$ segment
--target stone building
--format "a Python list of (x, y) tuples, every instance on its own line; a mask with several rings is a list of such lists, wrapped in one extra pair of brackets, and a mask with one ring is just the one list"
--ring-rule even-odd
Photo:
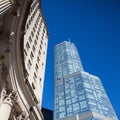
[(39, 0), (0, 0), (0, 120), (44, 120), (43, 116), (41, 112), (42, 95), (44, 80), (44, 74), (45, 70), (46, 58), (48, 39), (48, 34), (46, 25), (42, 14), (41, 5), (41, 1)]

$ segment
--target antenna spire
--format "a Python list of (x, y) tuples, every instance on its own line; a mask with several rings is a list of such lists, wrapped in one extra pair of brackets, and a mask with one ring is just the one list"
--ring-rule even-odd
[(69, 39), (68, 37), (68, 41), (71, 43), (70, 37)]

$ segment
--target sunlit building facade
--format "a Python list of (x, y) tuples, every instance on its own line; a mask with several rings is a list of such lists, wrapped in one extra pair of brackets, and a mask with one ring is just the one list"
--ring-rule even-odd
[(96, 76), (90, 74), (84, 71), (78, 52), (74, 44), (70, 42), (65, 41), (55, 46), (54, 55), (54, 120), (118, 120), (116, 115), (108, 98), (100, 79)]
[(41, 0), (0, 0), (0, 120), (44, 120), (44, 118), (41, 111), (42, 97), (44, 82), (44, 78), (46, 59), (48, 39), (48, 34), (47, 29), (44, 18), (42, 13), (41, 4)]

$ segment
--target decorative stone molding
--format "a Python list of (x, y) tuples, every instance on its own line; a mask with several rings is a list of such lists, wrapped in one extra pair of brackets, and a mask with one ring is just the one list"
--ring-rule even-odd
[(27, 113), (23, 112), (17, 117), (17, 120), (27, 120), (26, 114)]
[(1, 92), (1, 95), (0, 98), (2, 102), (5, 98), (7, 94), (6, 89), (4, 87)]
[(14, 0), (8, 0), (12, 3), (10, 4), (14, 4)]
[(16, 91), (12, 91), (9, 95), (6, 95), (4, 100), (3, 103), (7, 103), (8, 104), (12, 107), (14, 104), (15, 103), (17, 103), (17, 100), (18, 96)]
[(6, 95), (0, 107), (0, 120), (8, 120), (9, 119), (12, 108), (17, 101), (18, 96), (16, 91), (12, 91), (9, 95)]

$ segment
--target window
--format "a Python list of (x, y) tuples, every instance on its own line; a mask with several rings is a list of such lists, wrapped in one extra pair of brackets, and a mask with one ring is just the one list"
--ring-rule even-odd
[(43, 41), (41, 41), (41, 44), (43, 44)]
[(40, 35), (39, 31), (37, 31), (37, 35)]
[(37, 41), (35, 39), (34, 43), (36, 47), (37, 44)]
[(85, 110), (83, 109), (87, 108), (87, 102), (86, 101), (82, 101), (81, 103), (80, 101), (81, 110)]
[(78, 93), (80, 95), (84, 93), (84, 90), (79, 90)]
[(79, 95), (79, 99), (80, 101), (85, 99), (85, 95), (81, 95), (80, 97)]
[(37, 28), (37, 25), (35, 23), (35, 28)]
[(38, 53), (40, 56), (41, 54), (40, 49)]
[(27, 30), (29, 27), (28, 23), (26, 26)]
[(33, 82), (32, 84), (32, 88), (35, 89), (35, 86)]
[(25, 49), (24, 50), (24, 55), (27, 56), (27, 53)]
[(42, 63), (42, 66), (44, 66), (44, 63)]
[(71, 104), (71, 99), (67, 99), (69, 100), (66, 100), (66, 104)]
[(30, 46), (28, 42), (27, 41), (26, 46), (27, 50), (29, 50)]
[(41, 58), (37, 57), (37, 61), (39, 64), (40, 59)]
[(64, 99), (60, 99), (59, 102), (59, 106), (63, 106), (64, 104)]
[(31, 36), (34, 37), (33, 31), (32, 33), (31, 31)]
[(31, 66), (32, 64), (30, 60), (28, 60), (29, 65)]
[[(38, 35), (36, 35), (36, 39), (38, 40)], [(38, 31), (37, 33), (39, 33)]]
[(35, 66), (36, 71), (38, 71), (38, 67), (39, 68), (37, 64), (36, 63), (36, 68)]
[(33, 60), (34, 55), (33, 55), (32, 51), (30, 55), (31, 60)]
[(37, 76), (35, 72), (34, 73), (35, 78), (37, 78)]
[(27, 65), (30, 70), (31, 65), (32, 65), (30, 60), (29, 59)]
[(40, 81), (42, 81), (42, 78), (40, 78)]
[(84, 83), (84, 87), (89, 88), (91, 88), (90, 84), (85, 82)]
[(43, 33), (45, 33), (45, 29), (43, 29)]
[(72, 111), (72, 105), (68, 105), (66, 106), (67, 110), (67, 113), (71, 113)]
[(35, 28), (33, 26), (33, 30), (35, 33)]
[(31, 35), (29, 38), (29, 41), (31, 44), (32, 40)]
[(80, 108), (79, 107), (79, 103), (74, 103), (73, 106), (73, 111), (79, 110)]
[(35, 46), (33, 44), (33, 48), (32, 49), (34, 53), (35, 51)]
[(95, 99), (94, 95), (88, 94), (87, 93), (87, 97), (91, 99)]
[(40, 44), (40, 49), (42, 49), (42, 46)]

